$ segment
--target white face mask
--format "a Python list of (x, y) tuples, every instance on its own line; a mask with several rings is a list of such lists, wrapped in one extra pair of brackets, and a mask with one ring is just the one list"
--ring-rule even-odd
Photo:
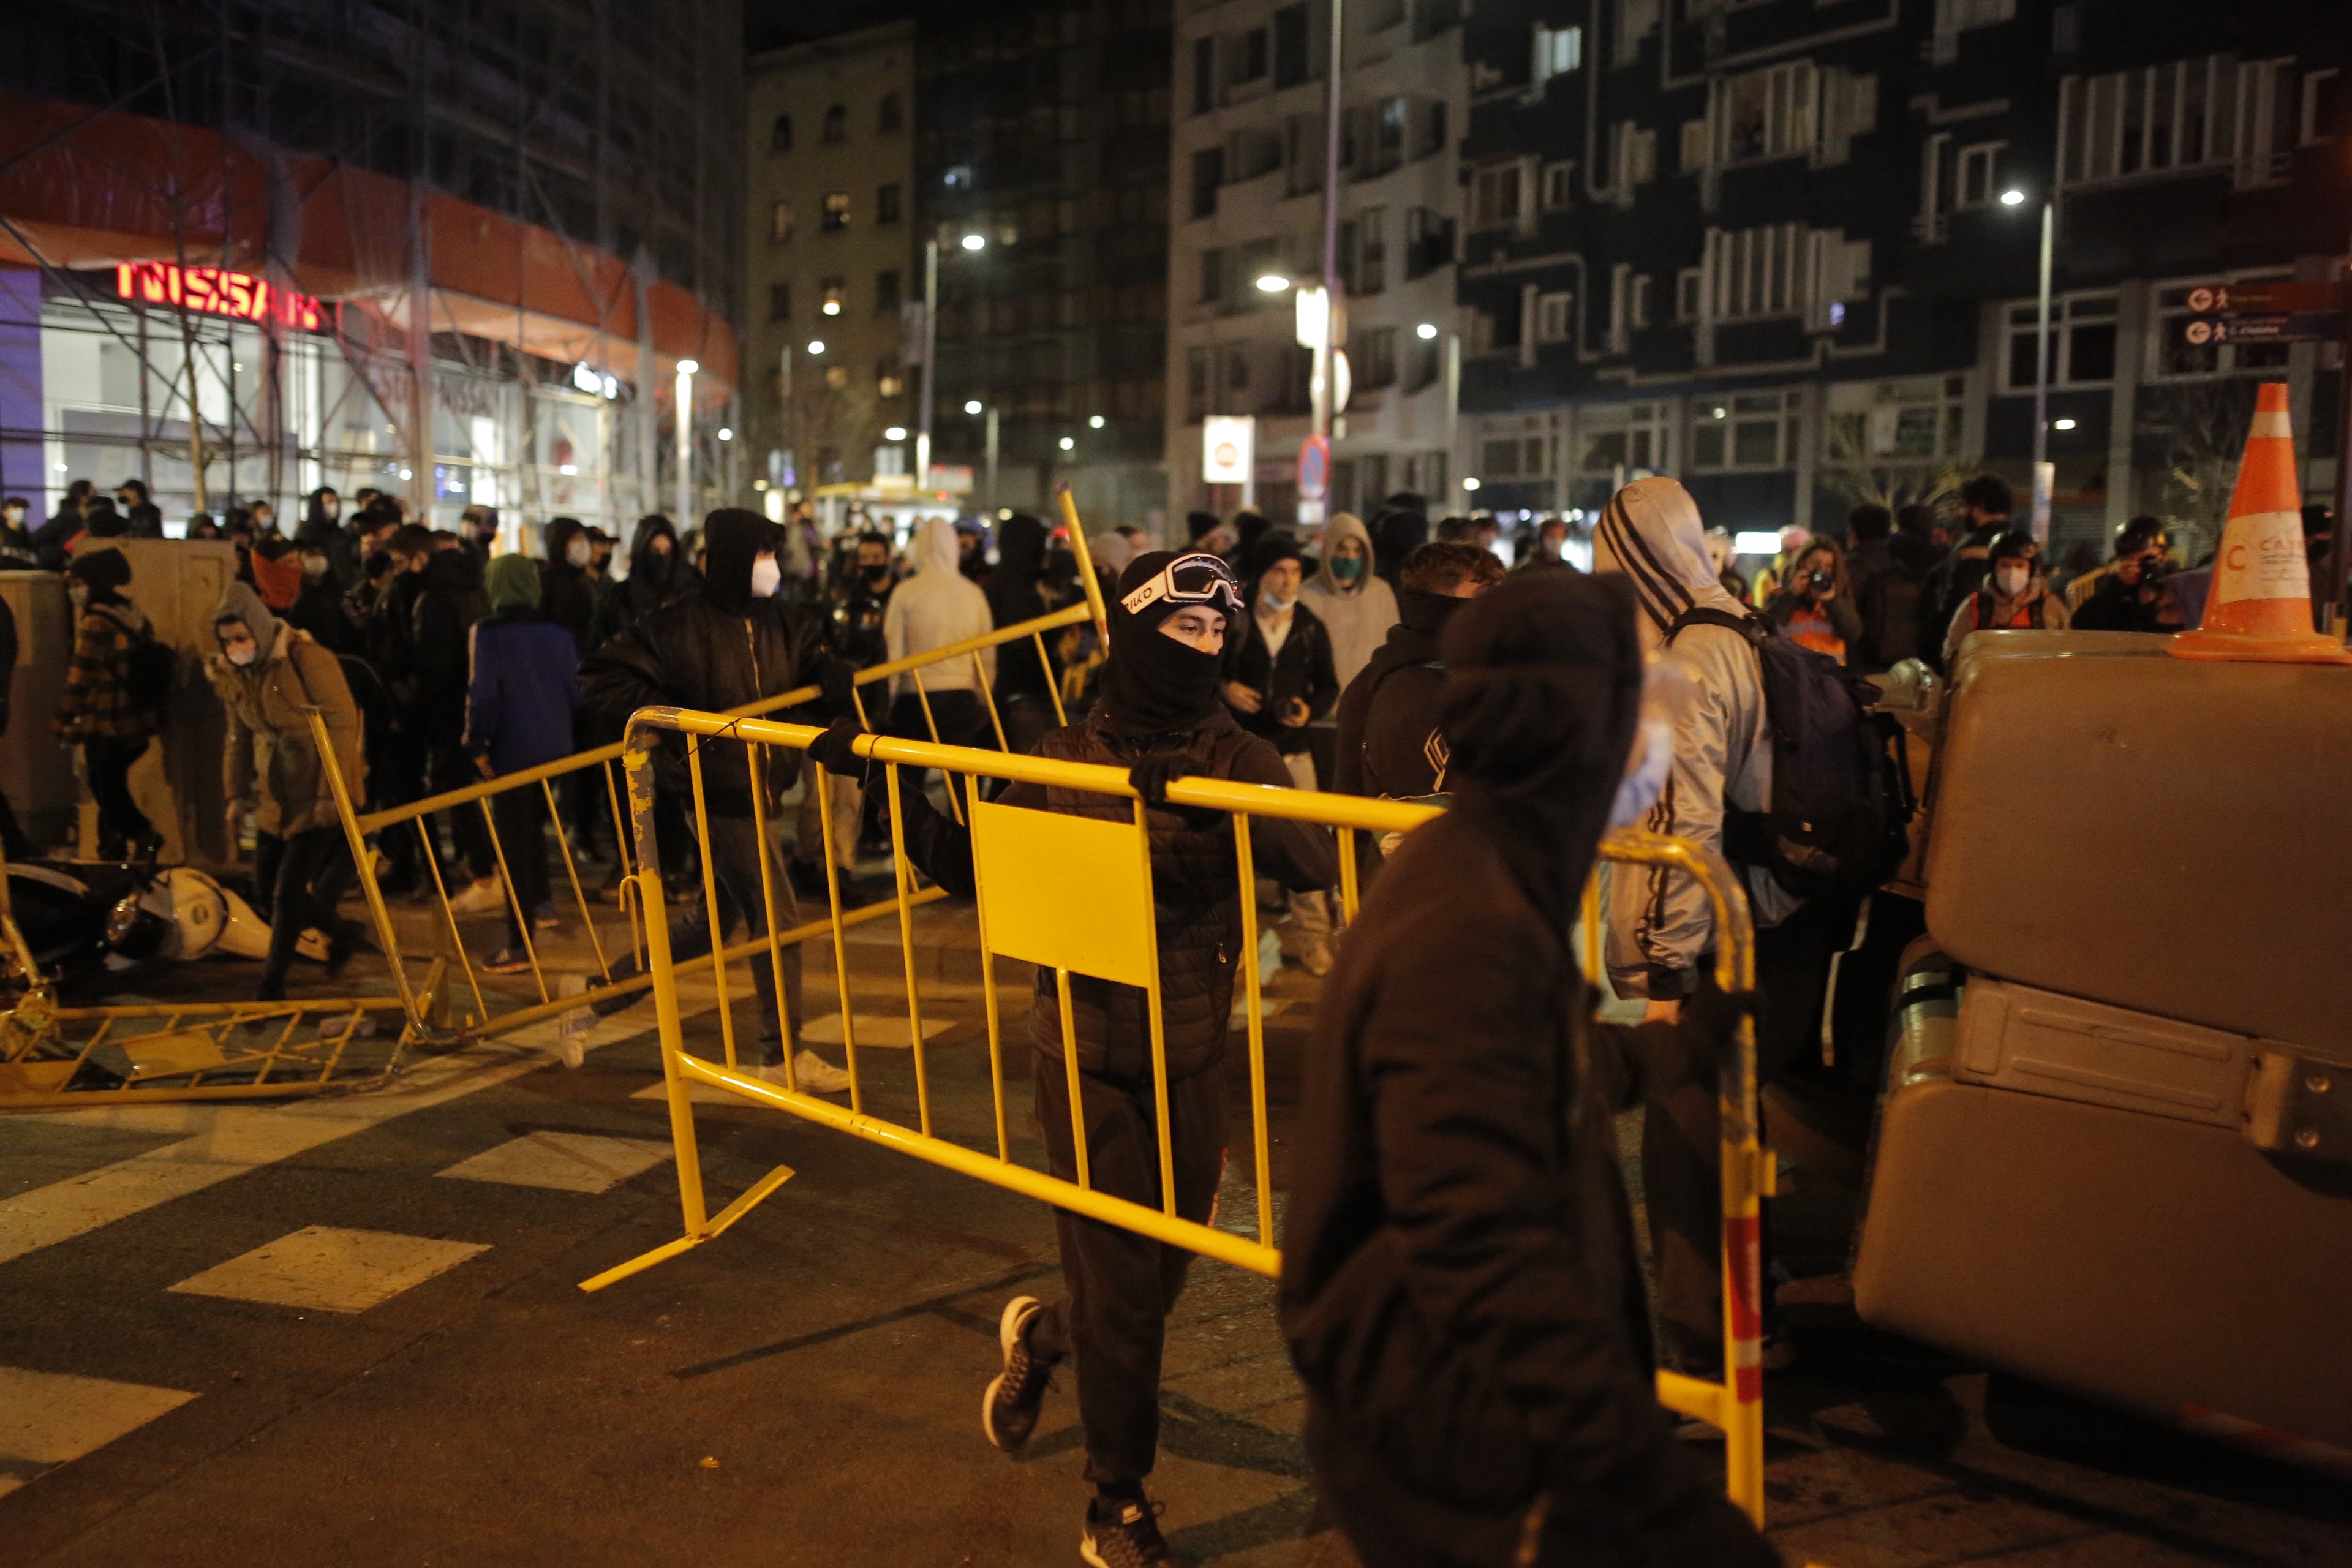
[(69, 601), (78, 607), (86, 606), (89, 598), (89, 591), (86, 585), (76, 584), (69, 586), (68, 590)]
[(2027, 589), (2031, 577), (2030, 569), (2005, 566), (1996, 571), (1995, 577), (1998, 594), (2002, 597), (2014, 598), (2022, 595)]
[(591, 544), (586, 541), (576, 538), (566, 545), (565, 557), (568, 563), (575, 567), (584, 567), (589, 563), (593, 552)]
[(329, 563), (326, 559), (320, 557), (305, 557), (302, 562), (302, 569), (306, 580), (316, 581), (325, 577), (329, 569)]
[(1259, 600), (1262, 608), (1277, 615), (1291, 610), (1297, 602), (1295, 595), (1289, 597), (1278, 597), (1269, 593), (1262, 593)]
[(782, 580), (782, 569), (772, 555), (761, 555), (755, 558), (751, 570), (751, 592), (755, 598), (773, 597)]
[(247, 667), (253, 663), (257, 654), (257, 646), (248, 640), (233, 649), (226, 650), (225, 656), (228, 662), (239, 668)]
[(1615, 794), (1606, 828), (1612, 831), (1637, 825), (1661, 797), (1672, 766), (1672, 730), (1666, 722), (1645, 718), (1637, 727), (1634, 753)]

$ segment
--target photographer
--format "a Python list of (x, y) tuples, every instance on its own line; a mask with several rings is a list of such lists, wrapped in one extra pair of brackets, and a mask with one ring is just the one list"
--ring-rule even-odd
[(1811, 541), (1797, 558), (1783, 586), (1772, 595), (1765, 609), (1768, 616), (1786, 631), (1794, 642), (1846, 663), (1849, 650), (1861, 641), (1863, 626), (1849, 586), (1843, 550), (1833, 540), (1820, 538)]
[(2082, 630), (2157, 633), (2179, 632), (2186, 623), (2183, 611), (2165, 580), (2168, 563), (2163, 534), (2126, 533), (2118, 542), (2117, 556), (2072, 616), (2072, 626)]

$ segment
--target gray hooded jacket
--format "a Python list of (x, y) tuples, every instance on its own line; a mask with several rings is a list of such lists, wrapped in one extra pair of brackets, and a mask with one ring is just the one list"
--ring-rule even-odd
[[(1608, 502), (1595, 533), (1595, 571), (1622, 573), (1633, 579), (1642, 613), (1638, 629), (1654, 660), (1649, 698), (1674, 734), (1674, 761), (1668, 783), (1643, 825), (1721, 854), (1725, 804), (1740, 810), (1766, 810), (1771, 794), (1771, 759), (1759, 659), (1743, 637), (1727, 627), (1692, 625), (1667, 645), (1664, 633), (1682, 611), (1701, 606), (1738, 614), (1745, 609), (1719, 584), (1696, 503), (1676, 479), (1653, 477), (1625, 486)], [(1672, 1000), (1692, 990), (1699, 960), (1714, 949), (1713, 916), (1705, 892), (1690, 877), (1659, 868), (1612, 867), (1605, 963), (1618, 994)], [(1801, 904), (1760, 868), (1744, 873), (1755, 924), (1767, 927), (1786, 919)]]

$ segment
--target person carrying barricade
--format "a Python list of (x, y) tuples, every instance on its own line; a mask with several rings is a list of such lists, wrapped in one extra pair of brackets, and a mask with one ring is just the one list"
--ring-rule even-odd
[(1407, 836), (1363, 906), (1327, 985), (1306, 1061), (1280, 1295), (1281, 1327), (1308, 1394), (1305, 1440), (1319, 1499), (1368, 1568), (1632, 1563), (1738, 1568), (1777, 1563), (1777, 1555), (1683, 1443), (1656, 1395), (1642, 1268), (1613, 1136), (1612, 1115), (1668, 1083), (1710, 1087), (1750, 1002), (1702, 985), (1677, 1023), (1602, 1025), (1568, 936), (1603, 831), (1638, 820), (1663, 779), (1642, 763), (1664, 738), (1640, 725), (1643, 676), (1632, 592), (1623, 580), (1554, 572), (1519, 574), (1455, 613), (1441, 638), (1446, 670), (1440, 723), (1450, 752), (1453, 809)]
[[(1175, 1215), (1202, 1223), (1213, 1214), (1225, 1154), (1222, 1068), (1243, 931), (1234, 834), (1226, 814), (1169, 805), (1168, 784), (1188, 775), (1285, 787), (1291, 771), (1268, 742), (1244, 731), (1220, 700), (1221, 657), (1231, 623), (1243, 613), (1239, 584), (1215, 554), (1150, 552), (1129, 563), (1108, 611), (1109, 657), (1102, 668), (1101, 700), (1087, 720), (1046, 733), (1034, 751), (1041, 757), (1122, 767), (1149, 806)], [(983, 1395), (983, 1431), (999, 1449), (1019, 1451), (1034, 1429), (1053, 1368), (1075, 1358), (1088, 1479), (1097, 1490), (1082, 1525), (1081, 1555), (1090, 1564), (1172, 1563), (1144, 1488), (1156, 1457), (1164, 1321), (1183, 1284), (1192, 1254), (1109, 1224), (1057, 1210), (1056, 1231), (1067, 1297), (1051, 1304), (1016, 1296), (999, 1320), (1003, 1370)], [(1069, 975), (1092, 1189), (1160, 1208), (1149, 999), (1141, 988)], [(1055, 976), (1042, 969), (1031, 1009), (1035, 1108), (1054, 1175), (1075, 1181), (1077, 1172)], [(1324, 888), (1337, 880), (1336, 851), (1327, 828), (1261, 816), (1250, 819), (1255, 868), (1292, 889)], [(901, 795), (908, 858), (953, 896), (974, 895), (970, 830), (908, 790)], [(999, 803), (1124, 823), (1134, 820), (1131, 801), (1055, 786), (1013, 784)], [(853, 749), (856, 728), (838, 722), (810, 749), (830, 772), (857, 778), (869, 771)]]
[[(641, 706), (674, 706), (716, 712), (743, 707), (816, 680), (825, 690), (824, 706), (835, 716), (851, 711), (850, 668), (823, 649), (820, 616), (791, 606), (781, 598), (782, 531), (748, 509), (727, 508), (712, 511), (705, 521), (706, 555), (700, 589), (647, 613), (583, 662), (578, 679), (583, 705), (618, 726)], [(740, 919), (754, 937), (767, 935), (770, 889), (776, 917), (785, 927), (798, 923), (796, 901), (784, 871), (779, 800), (799, 770), (793, 752), (754, 753), (770, 843), (762, 845), (755, 826), (754, 780), (740, 742), (698, 742), (706, 811), (692, 828), (705, 839), (722, 929), (713, 932), (699, 901), (685, 907), (671, 938), (674, 957), (680, 962), (709, 952)], [(760, 1072), (772, 1082), (785, 1082), (784, 1056), (797, 1047), (802, 1021), (802, 953), (797, 944), (782, 947), (779, 965), (751, 964), (761, 1011)], [(808, 1048), (796, 1048), (793, 1065), (800, 1089), (830, 1094), (848, 1089), (849, 1077)], [(691, 798), (683, 748), (666, 745), (656, 753), (656, 787)], [(782, 967), (784, 993), (780, 1012), (773, 967)], [(762, 856), (772, 856), (773, 876), (763, 876)], [(635, 968), (626, 959), (614, 967), (616, 977)]]

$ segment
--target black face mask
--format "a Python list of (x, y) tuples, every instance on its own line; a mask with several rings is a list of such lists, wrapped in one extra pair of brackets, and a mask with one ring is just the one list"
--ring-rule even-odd
[[(1160, 735), (1191, 729), (1218, 710), (1223, 659), (1162, 633), (1160, 626), (1180, 605), (1162, 600), (1147, 605), (1141, 614), (1130, 614), (1116, 597), (1108, 606), (1109, 657), (1101, 672), (1102, 716), (1108, 727), (1129, 735)], [(1177, 557), (1171, 552), (1150, 552), (1131, 562), (1119, 581), (1121, 593), (1132, 592)]]
[(861, 574), (868, 584), (878, 586), (887, 580), (890, 570), (887, 563), (864, 565), (861, 569)]
[(639, 560), (636, 570), (653, 585), (659, 587), (667, 584), (672, 575), (674, 558), (672, 553), (666, 552), (648, 552)]

